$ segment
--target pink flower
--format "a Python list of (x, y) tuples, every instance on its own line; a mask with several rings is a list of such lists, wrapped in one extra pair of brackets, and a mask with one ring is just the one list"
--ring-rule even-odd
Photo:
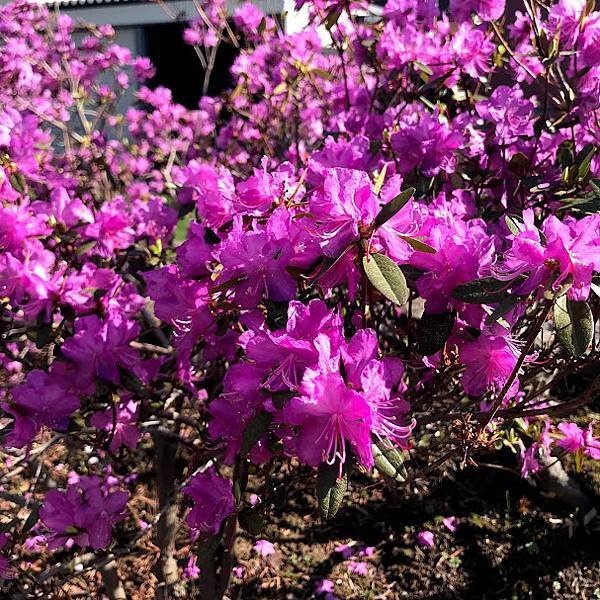
[(260, 556), (265, 557), (275, 554), (275, 548), (273, 544), (267, 540), (261, 539), (254, 544), (253, 548)]
[(233, 513), (235, 506), (231, 481), (220, 477), (213, 470), (196, 474), (183, 489), (183, 493), (191, 497), (194, 503), (193, 507), (187, 518), (188, 523), (194, 532), (198, 532), (203, 535), (216, 535), (219, 531), (224, 520)]
[(457, 528), (457, 520), (455, 516), (450, 516), (452, 517), (447, 517), (443, 519), (443, 523), (446, 528), (451, 532), (455, 532)]
[(429, 548), (433, 548), (435, 544), (435, 535), (430, 531), (426, 530), (418, 533), (416, 537), (417, 542), (419, 546)]
[(83, 548), (90, 546), (95, 550), (107, 548), (110, 542), (112, 526), (124, 518), (124, 511), (128, 498), (128, 493), (123, 491), (109, 491), (104, 487), (101, 478), (87, 476), (79, 478), (77, 482), (69, 485), (66, 491), (52, 490), (46, 493), (39, 517), (52, 532), (48, 540), (48, 546), (50, 550), (63, 546), (70, 548), (74, 543)]
[(600, 459), (600, 440), (593, 435), (592, 423), (590, 423), (586, 429), (579, 428), (576, 424), (564, 422), (559, 424), (557, 428), (563, 435), (556, 443), (557, 446), (566, 450), (567, 452), (576, 453), (581, 450), (594, 459)]
[(116, 383), (120, 382), (119, 366), (131, 370), (139, 361), (137, 352), (129, 346), (129, 342), (136, 338), (139, 333), (139, 326), (120, 312), (113, 312), (106, 321), (102, 321), (98, 316), (92, 315), (78, 318), (75, 323), (75, 335), (64, 342), (62, 349), (63, 355), (78, 366), (77, 378), (80, 385), (85, 388), (91, 384), (96, 376), (102, 379)]
[[(511, 338), (483, 333), (475, 342), (465, 342), (460, 351), (460, 358), (466, 367), (462, 381), (465, 391), (469, 394), (476, 396), (482, 395), (486, 390), (491, 390), (497, 393), (504, 386), (517, 362), (519, 352)], [(508, 399), (517, 393), (519, 385), (518, 379), (515, 380), (507, 394)]]
[(373, 467), (373, 459), (371, 447), (371, 412), (369, 404), (363, 395), (348, 388), (341, 376), (335, 373), (322, 374), (317, 371), (307, 370), (302, 386), (303, 397), (294, 398), (286, 405), (285, 410), (288, 422), (299, 425), (299, 435), (296, 442), (298, 455), (302, 461), (312, 466), (318, 466), (322, 461), (332, 464), (337, 460), (344, 463), (347, 453), (346, 446), (348, 442), (362, 464), (368, 468)]
[(356, 550), (354, 543), (351, 544), (343, 544), (339, 545), (334, 548), (335, 552), (340, 554), (345, 560), (354, 554)]
[(110, 449), (113, 453), (123, 446), (132, 449), (136, 448), (140, 436), (140, 432), (136, 424), (138, 416), (139, 404), (131, 400), (121, 402), (117, 405), (102, 412), (97, 412), (92, 415), (90, 422), (93, 427), (107, 431), (111, 438), (110, 445)]
[(432, 115), (426, 112), (422, 112), (418, 123), (402, 123), (400, 130), (391, 135), (391, 145), (399, 160), (400, 172), (404, 175), (416, 168), (420, 169), (426, 177), (435, 176), (442, 168), (450, 173), (454, 171), (456, 160), (455, 154), (463, 141), (462, 135), (440, 122), (437, 114)]
[(258, 229), (244, 231), (241, 219), (236, 218), (233, 228), (225, 241), (220, 244), (217, 256), (223, 267), (221, 274), (222, 282), (239, 279), (234, 288), (234, 299), (242, 308), (254, 308), (263, 297), (275, 301), (284, 301), (293, 299), (296, 293), (297, 285), (287, 269), (293, 257), (293, 250), (287, 238), (277, 239), (271, 231)]
[(199, 577), (201, 573), (200, 569), (197, 565), (197, 556), (193, 554), (189, 557), (186, 567), (183, 572), (183, 579), (195, 579)]
[(116, 251), (127, 248), (134, 241), (134, 231), (129, 225), (129, 220), (121, 200), (115, 200), (115, 201), (104, 203), (101, 209), (96, 213), (94, 222), (86, 226), (84, 230), (85, 236), (91, 240), (95, 240), (96, 244), (89, 250), (89, 254), (97, 254), (102, 257), (108, 258), (113, 256)]
[(368, 570), (369, 564), (366, 562), (352, 560), (348, 562), (347, 567), (348, 572), (354, 574), (365, 577), (368, 575)]
[(335, 168), (328, 171), (325, 177), (322, 190), (317, 190), (310, 202), (310, 211), (316, 220), (317, 227), (316, 231), (321, 240), (321, 247), (326, 256), (337, 258), (350, 243), (359, 239), (359, 231), (361, 227), (370, 225), (377, 215), (379, 208), (377, 200), (372, 190), (372, 184), (367, 174), (362, 171), (339, 168)]
[(319, 595), (330, 594), (334, 593), (334, 584), (331, 580), (327, 579), (322, 579), (315, 582), (315, 594)]
[(37, 369), (30, 372), (25, 382), (12, 389), (13, 401), (2, 405), (3, 409), (15, 417), (14, 427), (7, 440), (7, 444), (14, 447), (21, 447), (30, 444), (39, 429), (44, 426), (61, 431), (66, 429), (71, 415), (79, 408), (80, 402), (78, 397), (68, 390), (58, 376)]
[(242, 566), (237, 566), (233, 568), (232, 572), (234, 576), (235, 577), (240, 580), (244, 579), (245, 573), (245, 568)]
[(564, 449), (568, 452), (576, 453), (579, 450), (585, 448), (585, 441), (584, 432), (575, 423), (560, 423), (557, 428), (564, 436), (558, 440), (556, 445)]

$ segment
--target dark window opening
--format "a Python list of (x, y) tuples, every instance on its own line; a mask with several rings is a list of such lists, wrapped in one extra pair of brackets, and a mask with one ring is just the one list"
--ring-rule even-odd
[[(150, 58), (156, 70), (156, 74), (149, 83), (149, 87), (154, 88), (161, 86), (169, 88), (172, 92), (174, 101), (190, 109), (196, 109), (201, 96), (204, 78), (204, 70), (194, 48), (183, 41), (183, 32), (186, 26), (181, 23), (171, 23), (167, 24), (149, 25), (144, 27), (145, 54)], [(217, 56), (207, 92), (209, 96), (215, 96), (231, 86), (232, 80), (229, 71), (235, 59), (237, 52), (233, 46), (222, 42), (218, 49)]]

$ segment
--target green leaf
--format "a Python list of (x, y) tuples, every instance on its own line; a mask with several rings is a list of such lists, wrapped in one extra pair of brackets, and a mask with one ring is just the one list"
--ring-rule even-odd
[(417, 341), (420, 352), (425, 356), (429, 356), (434, 354), (443, 348), (452, 331), (457, 315), (453, 312), (445, 312), (432, 314), (425, 313), (419, 322), (417, 333)]
[(515, 307), (519, 300), (518, 296), (513, 296), (509, 295), (503, 299), (493, 311), (486, 319), (486, 324), (490, 325), (494, 323), (506, 314)]
[(505, 215), (505, 223), (508, 228), (513, 235), (517, 235), (521, 232), (521, 228), (522, 220), (514, 215)]
[(267, 431), (272, 419), (272, 414), (267, 412), (261, 411), (248, 423), (243, 436), (240, 449), (240, 455), (246, 455)]
[(77, 256), (80, 256), (86, 253), (91, 250), (96, 246), (97, 242), (97, 240), (91, 240), (82, 244), (77, 248), (76, 253)]
[(600, 198), (600, 179), (594, 178), (593, 177), (590, 181), (590, 186), (591, 186), (594, 193), (597, 198)]
[(329, 519), (335, 516), (339, 509), (343, 501), (344, 495), (347, 490), (348, 484), (347, 472), (343, 472), (339, 479), (339, 462), (337, 461), (332, 465), (325, 463), (321, 463), (318, 470), (316, 492), (320, 513), (325, 519)]
[(415, 192), (415, 188), (408, 188), (401, 192), (392, 200), (382, 207), (375, 219), (374, 223), (377, 228), (379, 227), (389, 220), (405, 206), (412, 197)]
[(480, 278), (455, 287), (452, 295), (454, 298), (463, 302), (478, 304), (485, 304), (499, 302), (505, 298), (506, 294), (506, 289), (509, 284), (505, 281), (500, 281), (490, 277)]
[(379, 195), (384, 183), (387, 170), (387, 163), (384, 163), (384, 164), (381, 170), (378, 175), (374, 185), (374, 194)]
[(314, 73), (327, 80), (332, 80), (334, 75), (330, 72), (324, 69), (316, 68), (312, 68), (310, 72)]
[(376, 468), (382, 473), (400, 483), (406, 480), (407, 474), (402, 453), (395, 444), (387, 438), (381, 438), (374, 441), (372, 445), (372, 450)]
[(12, 519), (12, 520), (2, 523), (0, 523), (0, 533), (7, 533), (12, 531), (17, 524), (17, 519)]
[(438, 253), (436, 249), (428, 244), (414, 237), (401, 234), (398, 235), (415, 250), (427, 253), (433, 254)]
[(553, 314), (557, 338), (570, 354), (576, 357), (583, 355), (592, 341), (594, 329), (594, 325), (592, 313), (588, 304), (583, 301), (573, 301), (568, 299), (567, 295), (562, 295), (555, 301)]
[(267, 313), (267, 324), (270, 330), (285, 329), (288, 319), (288, 312), (289, 302), (285, 301), (281, 301), (265, 300), (265, 305)]
[(339, 19), (343, 11), (343, 7), (338, 7), (330, 12), (326, 18), (324, 22), (325, 26), (328, 30), (332, 29)]
[(426, 75), (430, 76), (434, 73), (433, 72), (430, 67), (423, 63), (419, 61), (413, 61), (413, 65), (419, 70), (426, 74)]
[(363, 267), (368, 278), (375, 288), (391, 301), (399, 305), (406, 303), (409, 297), (409, 292), (404, 275), (396, 263), (383, 254), (377, 253), (363, 257)]
[(238, 520), (242, 529), (243, 529), (253, 536), (258, 536), (262, 531), (264, 524), (264, 516), (261, 510), (256, 506), (245, 508), (238, 513)]
[(173, 240), (175, 244), (180, 244), (186, 240), (188, 231), (191, 223), (194, 218), (194, 211), (191, 211), (178, 220), (174, 235)]
[(587, 144), (578, 155), (578, 172), (577, 170), (578, 179), (583, 179), (589, 174), (591, 161), (597, 149), (591, 144)]
[(22, 533), (26, 533), (38, 522), (39, 518), (39, 507), (35, 506), (37, 507), (32, 508), (32, 509), (25, 522), (23, 526)]

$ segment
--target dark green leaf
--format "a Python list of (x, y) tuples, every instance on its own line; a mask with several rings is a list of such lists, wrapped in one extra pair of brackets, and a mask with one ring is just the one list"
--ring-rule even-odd
[(44, 348), (51, 340), (52, 330), (52, 324), (48, 323), (44, 323), (37, 327), (36, 344), (36, 348), (40, 349)]
[(554, 307), (554, 321), (557, 338), (570, 354), (576, 357), (580, 356), (584, 354), (592, 340), (594, 328), (593, 317), (590, 308), (586, 302), (569, 300), (566, 294), (559, 297), (556, 301)]
[(316, 492), (320, 513), (324, 518), (329, 519), (335, 516), (339, 509), (343, 501), (344, 495), (347, 490), (348, 484), (347, 473), (343, 472), (339, 479), (339, 464), (337, 461), (332, 465), (325, 463), (321, 463), (318, 470)]
[(261, 534), (264, 524), (264, 516), (261, 511), (257, 506), (246, 508), (239, 512), (238, 518), (241, 528), (248, 532), (251, 536), (257, 536)]
[(333, 26), (337, 23), (343, 11), (343, 7), (338, 7), (331, 11), (328, 15), (325, 20), (325, 25), (328, 30), (331, 30)]
[(458, 286), (454, 290), (452, 295), (456, 299), (464, 302), (476, 304), (485, 304), (499, 302), (503, 300), (506, 295), (507, 282), (497, 280), (491, 277), (477, 279)]
[(288, 317), (288, 309), (289, 303), (285, 302), (266, 300), (265, 305), (267, 312), (267, 324), (270, 330), (286, 329)]
[(376, 439), (372, 445), (372, 450), (376, 468), (382, 473), (398, 482), (405, 482), (407, 474), (404, 464), (403, 456), (401, 450), (392, 442), (387, 438)]
[(272, 420), (272, 414), (262, 411), (255, 415), (253, 419), (248, 424), (244, 432), (240, 449), (240, 455), (246, 455), (267, 431)]
[(363, 267), (368, 278), (375, 288), (387, 298), (398, 305), (402, 305), (408, 300), (409, 292), (404, 275), (397, 264), (383, 254), (376, 253), (363, 257)]
[(591, 144), (587, 144), (584, 148), (580, 153), (578, 157), (578, 172), (577, 170), (578, 179), (585, 179), (589, 173), (590, 169), (590, 165), (594, 155), (597, 149)]
[(17, 520), (16, 519), (12, 519), (12, 520), (6, 522), (0, 523), (0, 533), (7, 533), (12, 531), (16, 525), (17, 524)]
[(24, 177), (20, 174), (15, 173), (10, 176), (9, 179), (12, 186), (16, 191), (22, 194), (25, 192), (25, 181)]
[(26, 533), (38, 522), (39, 518), (39, 509), (37, 506), (32, 509), (25, 522), (23, 526), (22, 533)]
[(415, 192), (415, 188), (408, 188), (402, 191), (399, 195), (383, 206), (374, 221), (376, 227), (379, 227), (389, 220), (405, 206), (412, 197)]
[(486, 324), (490, 325), (494, 323), (506, 314), (515, 307), (519, 300), (518, 296), (507, 296), (502, 300), (490, 315), (486, 319)]
[(433, 254), (438, 253), (436, 249), (428, 244), (414, 237), (400, 234), (398, 235), (415, 250), (427, 253)]
[(443, 312), (445, 313), (424, 314), (418, 324), (417, 337), (417, 341), (420, 352), (425, 356), (430, 356), (443, 348), (452, 331), (457, 315), (453, 312)]
[(590, 185), (596, 197), (600, 197), (600, 179), (592, 178), (590, 181)]

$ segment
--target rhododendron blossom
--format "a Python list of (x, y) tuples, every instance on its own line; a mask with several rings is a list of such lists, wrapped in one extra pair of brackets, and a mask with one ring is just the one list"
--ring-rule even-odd
[[(0, 6), (0, 462), (0, 576), (6, 597), (49, 597), (84, 581), (92, 593), (118, 598), (140, 582), (120, 581), (134, 564), (145, 579), (143, 593), (220, 599), (270, 587), (277, 568), (277, 591), (289, 584), (290, 536), (275, 530), (291, 507), (308, 528), (314, 504), (323, 520), (331, 518), (351, 499), (366, 521), (381, 507), (382, 527), (369, 528), (369, 539), (332, 538), (346, 581), (375, 595), (389, 556), (407, 541), (426, 549), (445, 544), (465, 516), (449, 501), (417, 528), (411, 516), (405, 535), (387, 535), (386, 508), (420, 502), (454, 481), (454, 470), (466, 481), (483, 462), (544, 486), (557, 460), (580, 471), (600, 457), (600, 434), (589, 410), (598, 392), (600, 288), (600, 12), (585, 1), (529, 2), (523, 11), (502, 0), (389, 0), (378, 7), (364, 0), (297, 0), (306, 25), (290, 33), (293, 20), (261, 12), (260, 3), (199, 0), (181, 28), (182, 44), (199, 62), (200, 81), (189, 81), (191, 98), (158, 84), (166, 68), (115, 43), (118, 28), (81, 23), (42, 4), (19, 0)], [(334, 585), (319, 572), (298, 576), (321, 597), (334, 598)], [(416, 552), (422, 567), (435, 553)]]

